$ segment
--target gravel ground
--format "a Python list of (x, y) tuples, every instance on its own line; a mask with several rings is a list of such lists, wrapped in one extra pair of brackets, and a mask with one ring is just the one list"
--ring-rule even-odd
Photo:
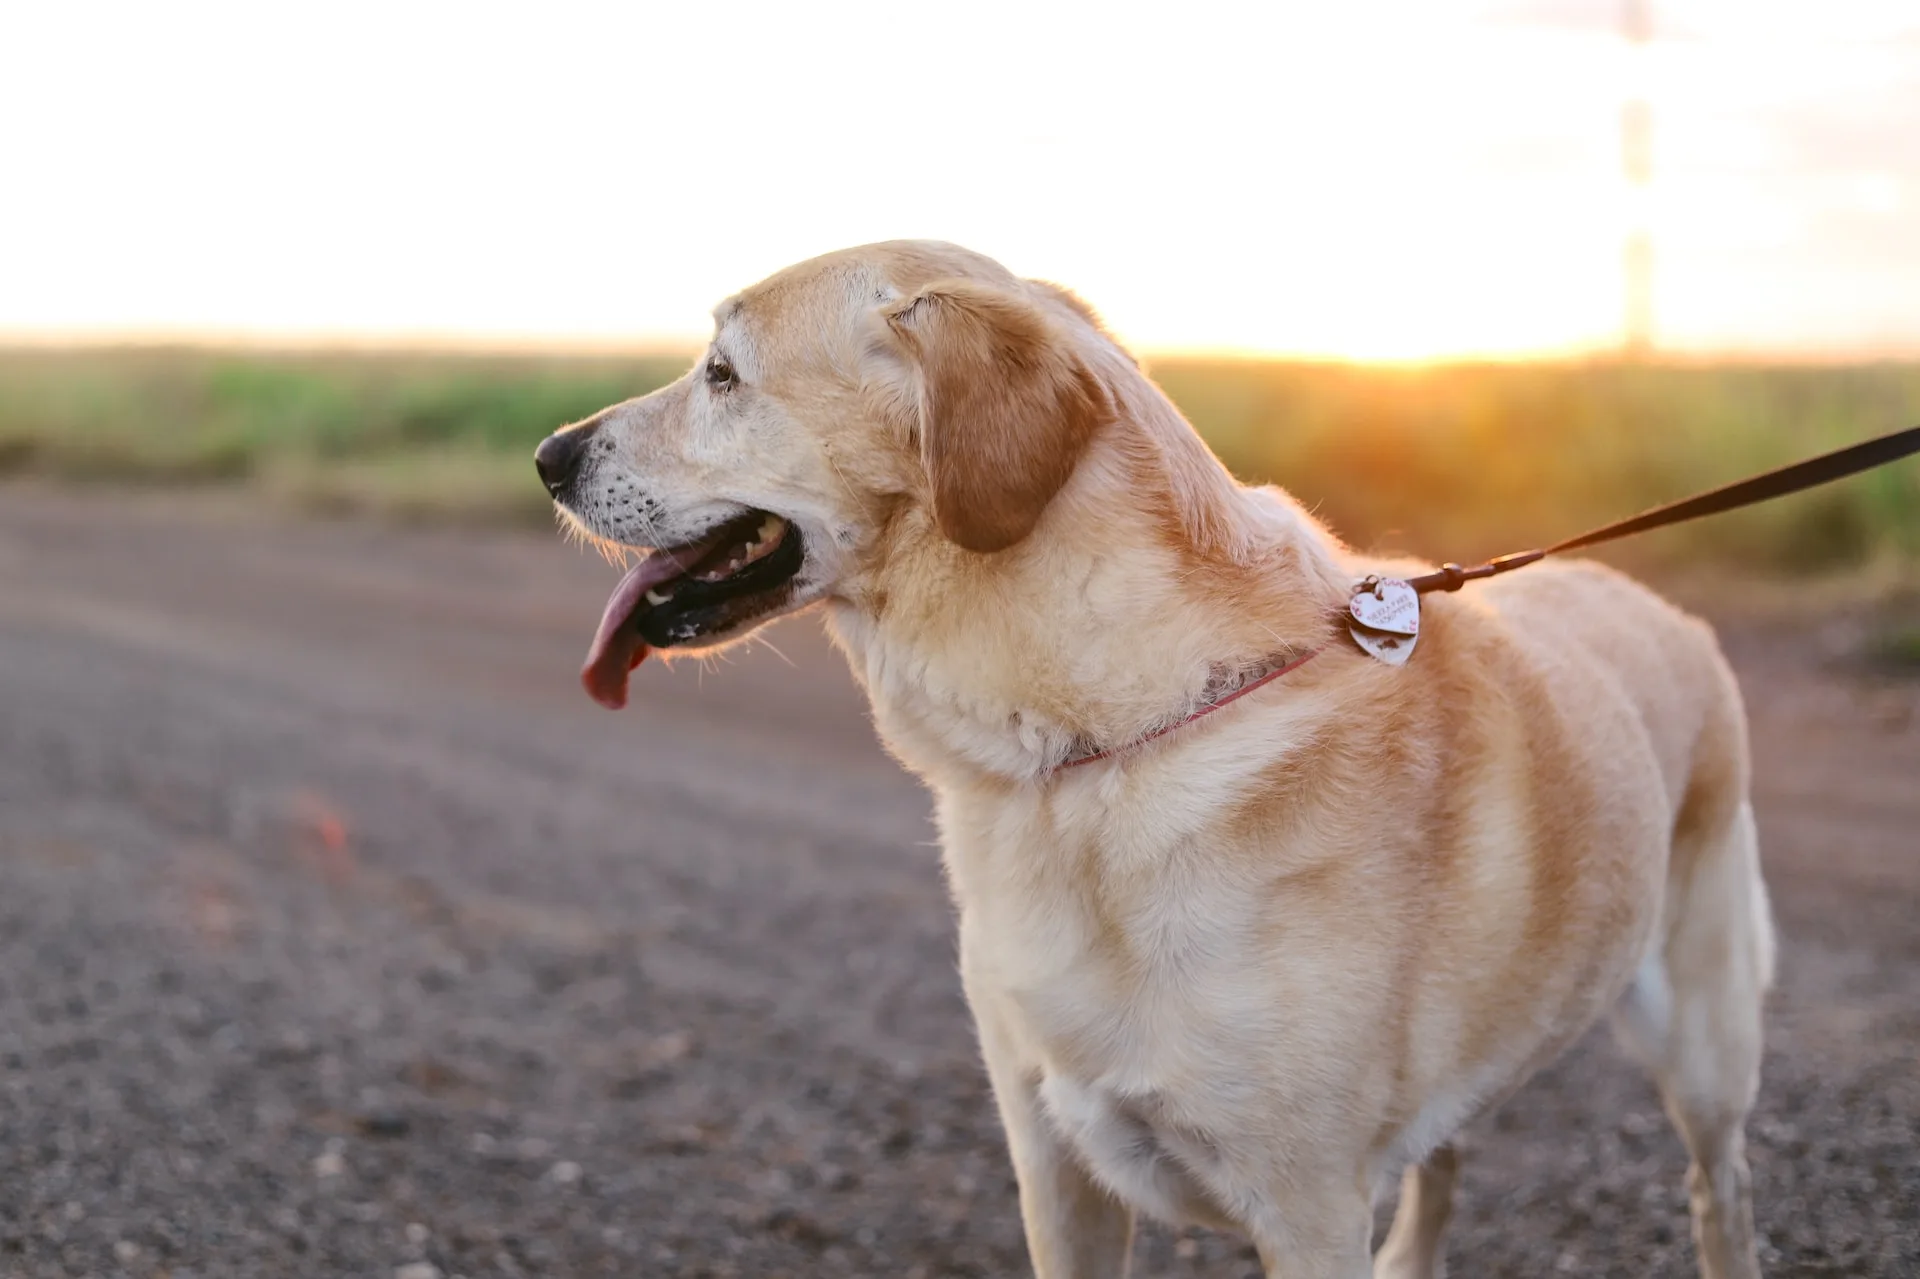
[[(601, 565), (540, 536), (411, 532), (287, 521), (238, 504), (0, 488), (0, 1276), (994, 1276), (1026, 1273), (1012, 1181), (956, 982), (949, 915), (921, 792), (880, 753), (840, 663), (809, 622), (714, 670), (641, 671), (632, 712), (607, 716), (579, 695), (573, 673), (612, 577)], [(1854, 674), (1833, 660), (1843, 629), (1772, 622), (1727, 629), (1754, 710), (1762, 839), (1784, 945), (1752, 1152), (1765, 1258), (1773, 1275), (1920, 1276), (1920, 685)], [(1690, 1275), (1681, 1150), (1644, 1078), (1594, 1035), (1471, 1134), (1452, 1250), (1455, 1275)], [(1142, 1232), (1136, 1274), (1241, 1278), (1256, 1268), (1236, 1239), (1156, 1228)]]

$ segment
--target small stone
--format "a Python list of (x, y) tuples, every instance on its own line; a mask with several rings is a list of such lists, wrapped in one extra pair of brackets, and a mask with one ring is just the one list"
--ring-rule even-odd
[(373, 1110), (358, 1116), (355, 1121), (357, 1129), (366, 1136), (390, 1139), (404, 1137), (410, 1129), (410, 1122), (405, 1115), (390, 1110)]
[(668, 1154), (681, 1155), (696, 1153), (702, 1150), (709, 1144), (706, 1134), (698, 1127), (683, 1125), (669, 1129), (662, 1133), (656, 1144), (658, 1149)]
[(398, 1266), (393, 1273), (393, 1279), (441, 1279), (442, 1273), (437, 1266), (429, 1262), (414, 1262)]
[(115, 1242), (113, 1249), (116, 1258), (123, 1263), (130, 1263), (138, 1258), (141, 1250), (137, 1244), (129, 1240), (122, 1239)]
[(643, 1068), (671, 1064), (691, 1055), (696, 1045), (694, 1037), (689, 1031), (680, 1030), (660, 1035), (645, 1044), (639, 1054), (639, 1063)]
[(328, 1148), (314, 1160), (313, 1169), (316, 1176), (323, 1179), (338, 1177), (346, 1173), (346, 1164), (342, 1150), (330, 1144)]
[(423, 1245), (429, 1237), (430, 1232), (423, 1224), (415, 1222), (406, 1224), (405, 1231), (405, 1237), (410, 1244), (416, 1247)]
[(805, 1213), (790, 1208), (782, 1207), (772, 1211), (760, 1221), (763, 1227), (816, 1251), (824, 1249), (839, 1237), (834, 1228)]
[(553, 1165), (549, 1172), (549, 1177), (556, 1183), (562, 1185), (571, 1185), (577, 1183), (584, 1173), (580, 1165), (574, 1161), (563, 1160)]
[(1662, 1126), (1661, 1118), (1651, 1113), (1637, 1112), (1630, 1112), (1621, 1117), (1620, 1127), (1623, 1132), (1635, 1136), (1644, 1136), (1657, 1132)]

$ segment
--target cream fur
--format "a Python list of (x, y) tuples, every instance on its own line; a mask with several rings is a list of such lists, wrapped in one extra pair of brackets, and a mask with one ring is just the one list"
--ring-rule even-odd
[[(850, 250), (794, 267), (722, 304), (714, 344), (739, 370), (741, 389), (716, 396), (696, 376), (600, 415), (593, 490), (640, 495), (640, 519), (585, 500), (570, 512), (592, 536), (638, 546), (678, 541), (750, 506), (788, 516), (809, 548), (790, 608), (821, 603), (892, 752), (931, 787), (959, 918), (962, 975), (1014, 1157), (1033, 1265), (1046, 1278), (1123, 1274), (1135, 1209), (1245, 1231), (1274, 1276), (1435, 1275), (1455, 1167), (1446, 1141), (1610, 1011), (1655, 1075), (1694, 1159), (1690, 1183), (1704, 1275), (1757, 1275), (1740, 1127), (1755, 1091), (1772, 942), (1749, 808), (1746, 733), (1737, 687), (1708, 630), (1625, 578), (1591, 564), (1548, 565), (1428, 601), (1419, 649), (1404, 669), (1382, 666), (1343, 641), (1331, 619), (1368, 563), (1346, 551), (1281, 491), (1237, 485), (1082, 302), (951, 245), (895, 243)], [(1077, 741), (1118, 748), (1196, 705), (1212, 669), (1325, 647), (1319, 658), (1216, 714), (1110, 758), (1056, 773)], [(1402, 1211), (1377, 1262), (1367, 1256), (1373, 1193), (1406, 1167)]]

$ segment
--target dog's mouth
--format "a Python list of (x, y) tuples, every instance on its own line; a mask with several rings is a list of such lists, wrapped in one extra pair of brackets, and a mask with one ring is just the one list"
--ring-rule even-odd
[(679, 546), (657, 549), (626, 573), (610, 597), (582, 673), (582, 683), (592, 698), (613, 710), (625, 705), (629, 674), (652, 648), (683, 646), (717, 639), (783, 607), (791, 598), (793, 581), (804, 561), (800, 532), (782, 517), (755, 509)]

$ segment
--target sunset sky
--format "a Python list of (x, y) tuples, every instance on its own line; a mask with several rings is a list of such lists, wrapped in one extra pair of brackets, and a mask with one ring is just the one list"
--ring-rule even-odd
[(1618, 150), (1622, 105), (1639, 85), (1653, 105), (1657, 342), (1673, 351), (1920, 352), (1920, 5), (1911, 0), (1653, 0), (1656, 42), (1637, 59), (1619, 35), (1620, 0), (1414, 0), (1371, 4), (735, 3), (725, 4), (259, 4), (14, 5), (0, 26), (0, 338), (98, 335), (697, 343), (717, 299), (785, 263), (842, 245), (903, 236), (951, 238), (1078, 289), (1136, 346), (1378, 358), (1559, 352), (1609, 346), (1620, 339), (1622, 241), (1633, 217)]

